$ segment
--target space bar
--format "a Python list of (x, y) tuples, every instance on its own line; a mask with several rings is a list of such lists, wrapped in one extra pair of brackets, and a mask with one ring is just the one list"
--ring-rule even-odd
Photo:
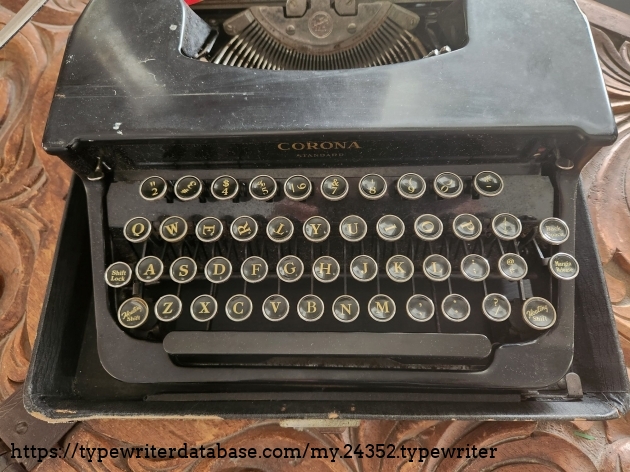
[(176, 356), (200, 356), (206, 359), (227, 360), (266, 358), (282, 356), (296, 357), (307, 356), (340, 357), (385, 357), (404, 360), (421, 359), (437, 359), (445, 361), (486, 359), (491, 352), (491, 343), (486, 336), (479, 334), (407, 333), (378, 333), (356, 332), (348, 333), (330, 332), (215, 332), (172, 331), (164, 338), (163, 347), (167, 353)]

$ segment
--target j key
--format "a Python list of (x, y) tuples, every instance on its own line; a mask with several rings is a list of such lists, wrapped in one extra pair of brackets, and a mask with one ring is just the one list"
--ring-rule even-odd
[(322, 242), (326, 240), (330, 234), (330, 225), (328, 221), (324, 218), (320, 216), (313, 216), (305, 221), (303, 228), (303, 233), (306, 239), (312, 242)]
[(502, 213), (493, 218), (492, 223), (492, 231), (499, 239), (508, 241), (516, 239), (520, 234), (522, 230), (522, 225), (519, 219), (514, 215), (507, 213)]
[(188, 257), (180, 257), (173, 262), (170, 268), (170, 276), (173, 281), (182, 284), (187, 283), (193, 280), (196, 274), (197, 270), (197, 266), (195, 262), (192, 258)]
[(174, 191), (175, 195), (179, 200), (184, 201), (189, 201), (199, 197), (203, 190), (203, 185), (200, 179), (194, 176), (189, 175), (180, 178), (176, 182), (174, 186)]
[(234, 177), (227, 175), (222, 175), (224, 176), (217, 177), (212, 183), (210, 187), (212, 195), (218, 200), (227, 200), (234, 199), (238, 194), (240, 189), (238, 181)]
[(130, 329), (138, 328), (147, 320), (149, 313), (149, 306), (142, 298), (134, 297), (124, 301), (119, 307), (118, 312), (118, 319), (120, 324), (124, 327)]
[(159, 228), (159, 233), (163, 240), (173, 243), (178, 242), (184, 239), (188, 231), (188, 224), (184, 219), (178, 216), (171, 216), (163, 220)]
[(433, 241), (439, 238), (443, 231), (443, 225), (440, 219), (434, 215), (429, 214), (425, 214), (420, 216), (415, 220), (414, 227), (415, 232), (418, 237), (425, 241)]
[(453, 222), (453, 233), (459, 238), (466, 241), (471, 241), (479, 237), (482, 231), (482, 225), (480, 220), (473, 215), (467, 214), (461, 214), (456, 217)]
[(131, 281), (132, 277), (132, 271), (129, 265), (123, 262), (115, 262), (106, 268), (104, 276), (106, 284), (111, 287), (116, 288), (121, 287), (127, 285)]
[(548, 218), (542, 221), (539, 226), (539, 233), (542, 239), (548, 243), (554, 245), (558, 245), (562, 244), (568, 240), (570, 234), (568, 225), (561, 219), (551, 217), (553, 218)]
[(517, 281), (522, 279), (527, 275), (528, 267), (526, 261), (519, 255), (512, 253), (506, 253), (499, 259), (498, 266), (499, 271), (504, 278), (511, 281)]
[(276, 269), (279, 279), (285, 282), (290, 283), (296, 282), (302, 277), (304, 270), (304, 263), (296, 256), (288, 255), (279, 260)]
[(538, 330), (544, 330), (548, 329), (554, 325), (556, 320), (556, 311), (552, 304), (546, 299), (539, 297), (531, 297), (523, 305), (522, 312), (524, 320), (531, 328)]
[(245, 295), (241, 294), (238, 294), (231, 297), (227, 302), (225, 308), (226, 314), (230, 320), (238, 322), (246, 320), (252, 314), (253, 306), (251, 299)]
[(461, 272), (468, 280), (476, 282), (485, 280), (488, 276), (490, 272), (490, 266), (488, 261), (483, 257), (476, 254), (470, 254), (462, 259), (460, 266)]
[(218, 309), (218, 305), (215, 298), (209, 295), (203, 294), (195, 298), (192, 302), (190, 308), (190, 312), (193, 319), (199, 322), (206, 322), (212, 319), (216, 314)]
[(249, 191), (253, 198), (259, 200), (266, 201), (272, 199), (276, 195), (278, 187), (276, 181), (271, 177), (267, 175), (260, 175), (251, 180), (249, 187)]
[(148, 239), (151, 233), (151, 224), (148, 219), (141, 217), (135, 217), (128, 220), (123, 229), (123, 233), (125, 238), (129, 241), (133, 243), (139, 243), (144, 241)]
[(394, 255), (386, 262), (386, 271), (388, 276), (392, 281), (400, 283), (410, 280), (414, 273), (414, 266), (412, 261), (405, 256), (399, 255)]
[(380, 238), (386, 241), (396, 241), (402, 237), (405, 230), (405, 226), (402, 220), (398, 217), (394, 215), (385, 215), (379, 219), (376, 226), (377, 232)]
[(322, 316), (325, 310), (325, 306), (323, 302), (320, 298), (315, 295), (310, 294), (301, 298), (298, 303), (297, 307), (298, 315), (304, 320), (309, 322), (316, 321)]
[(450, 320), (456, 322), (461, 322), (465, 320), (469, 317), (471, 309), (470, 310), (470, 305), (466, 298), (458, 294), (451, 294), (444, 298), (441, 306), (444, 316)]
[(386, 194), (387, 188), (387, 184), (384, 178), (377, 174), (369, 174), (363, 177), (362, 177), (359, 183), (359, 190), (362, 196), (367, 199), (374, 200), (378, 199), (382, 197)]
[(406, 307), (407, 314), (415, 321), (422, 322), (428, 321), (434, 316), (435, 308), (432, 300), (424, 295), (418, 294), (410, 297), (407, 302)]
[(137, 263), (135, 270), (136, 277), (141, 281), (145, 283), (151, 283), (157, 281), (162, 275), (164, 268), (163, 262), (158, 258), (154, 256), (146, 256)]
[(421, 176), (415, 173), (406, 173), (397, 181), (397, 188), (398, 192), (403, 198), (413, 200), (420, 198), (426, 192), (426, 182)]
[(323, 283), (328, 283), (332, 282), (338, 278), (340, 271), (339, 263), (333, 258), (329, 256), (322, 256), (313, 263), (312, 272), (315, 279)]
[(312, 191), (312, 184), (310, 180), (306, 177), (302, 175), (295, 175), (290, 177), (285, 181), (284, 186), (284, 191), (286, 196), (290, 199), (296, 201), (300, 201), (305, 200), (309, 196)]
[(380, 322), (386, 322), (392, 319), (396, 312), (396, 305), (392, 298), (383, 294), (378, 294), (371, 298), (368, 304), (368, 312), (373, 319)]
[(207, 217), (200, 220), (197, 224), (195, 229), (195, 233), (197, 237), (200, 241), (208, 243), (216, 241), (222, 236), (224, 228), (222, 223), (219, 219), (212, 217)]
[(551, 274), (555, 277), (562, 280), (571, 280), (577, 277), (579, 270), (579, 266), (577, 260), (572, 256), (566, 253), (557, 253), (551, 257), (548, 264)]
[(349, 190), (349, 186), (347, 180), (343, 177), (339, 175), (331, 175), (323, 179), (320, 188), (322, 195), (327, 199), (331, 201), (337, 201), (343, 199), (347, 195)]
[(277, 294), (267, 297), (263, 303), (263, 314), (268, 320), (273, 321), (280, 321), (284, 319), (289, 314), (290, 307), (289, 303), (287, 299), (281, 295)]
[(341, 235), (346, 241), (353, 242), (361, 241), (367, 233), (367, 224), (362, 218), (356, 215), (349, 215), (342, 220), (339, 226), (339, 230)]
[(268, 273), (268, 266), (266, 261), (260, 257), (256, 256), (252, 256), (243, 261), (241, 268), (241, 275), (243, 279), (250, 283), (256, 283), (260, 282), (265, 279)]
[(337, 320), (345, 323), (349, 323), (357, 319), (360, 313), (360, 306), (358, 302), (354, 297), (347, 295), (342, 295), (333, 301), (333, 314)]
[(228, 280), (232, 273), (232, 266), (229, 260), (223, 257), (214, 257), (209, 260), (206, 265), (204, 270), (204, 274), (207, 280), (213, 283), (222, 283)]
[(378, 267), (376, 261), (368, 255), (359, 255), (352, 260), (350, 264), (350, 269), (352, 277), (359, 282), (368, 282), (374, 279), (378, 273)]
[(481, 195), (492, 197), (499, 195), (502, 191), (504, 186), (502, 178), (497, 173), (489, 171), (483, 171), (476, 175), (473, 180), (473, 184), (476, 191)]
[(491, 293), (484, 298), (482, 302), (482, 310), (485, 316), (491, 320), (498, 322), (506, 320), (510, 316), (511, 310), (511, 305), (508, 299), (503, 294)]
[(434, 254), (427, 257), (423, 263), (423, 271), (426, 277), (431, 281), (438, 282), (446, 280), (451, 275), (451, 266), (449, 261), (443, 256)]
[(445, 172), (437, 176), (434, 181), (434, 189), (437, 195), (445, 199), (454, 198), (458, 196), (462, 193), (464, 187), (463, 182), (459, 176), (453, 173)]
[(294, 226), (292, 222), (287, 218), (282, 216), (278, 216), (269, 221), (267, 225), (266, 232), (268, 237), (273, 241), (277, 243), (282, 243), (290, 240), (294, 232)]
[(238, 241), (242, 242), (246, 242), (251, 240), (255, 238), (258, 230), (258, 225), (256, 221), (252, 218), (248, 216), (240, 216), (233, 221), (230, 227), (230, 232), (233, 238)]
[(156, 176), (151, 176), (146, 179), (140, 184), (139, 189), (140, 196), (144, 199), (148, 201), (153, 201), (162, 198), (166, 195), (168, 187), (167, 183), (162, 177)]
[(168, 322), (176, 320), (180, 316), (182, 309), (182, 301), (176, 296), (171, 294), (167, 294), (158, 299), (154, 307), (154, 312), (157, 319), (164, 322)]

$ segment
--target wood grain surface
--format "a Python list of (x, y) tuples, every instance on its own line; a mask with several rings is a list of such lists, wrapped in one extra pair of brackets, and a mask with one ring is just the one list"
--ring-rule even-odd
[[(226, 459), (153, 460), (112, 458), (98, 464), (77, 460), (46, 460), (37, 468), (42, 471), (75, 470), (153, 470), (376, 471), (451, 471), (455, 470), (478, 471), (630, 471), (630, 416), (610, 422), (559, 422), (365, 421), (357, 428), (297, 429), (281, 427), (277, 422), (204, 420), (160, 421), (138, 420), (95, 420), (79, 424), (64, 438), (63, 445), (79, 443), (105, 447), (119, 446), (172, 445), (187, 442), (189, 446), (210, 446), (219, 441), (223, 447), (299, 447), (309, 443), (316, 448), (347, 444), (388, 443), (417, 447), (501, 446), (495, 459), (430, 459), (421, 465), (400, 459), (336, 459), (272, 460)], [(67, 37), (86, 0), (50, 0), (34, 19), (0, 53), (0, 398), (6, 398), (25, 379), (71, 174), (60, 160), (44, 153), (39, 145)], [(619, 128), (619, 138), (615, 145), (602, 150), (585, 169), (583, 177), (626, 361), (630, 365), (630, 18), (588, 0), (578, 1), (591, 20), (593, 35)], [(26, 0), (0, 0), (0, 24), (5, 24)]]

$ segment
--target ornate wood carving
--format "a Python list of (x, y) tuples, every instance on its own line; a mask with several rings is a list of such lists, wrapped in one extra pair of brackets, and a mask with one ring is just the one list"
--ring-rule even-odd
[[(282, 427), (277, 422), (201, 420), (163, 421), (96, 420), (78, 424), (63, 441), (93, 445), (143, 447), (147, 444), (169, 447), (186, 441), (189, 446), (210, 446), (220, 441), (223, 447), (299, 447), (308, 442), (317, 447), (375, 443), (404, 444), (409, 447), (488, 446), (501, 445), (496, 458), (429, 460), (421, 465), (400, 459), (337, 459), (334, 463), (324, 459), (232, 460), (181, 460), (113, 459), (89, 465), (98, 470), (305, 470), (338, 471), (414, 470), (433, 471), (470, 470), (511, 470), (622, 471), (630, 467), (630, 416), (611, 422), (508, 422), (364, 421), (358, 428), (307, 429), (303, 431)], [(41, 151), (41, 137), (67, 35), (87, 0), (50, 0), (33, 21), (0, 52), (0, 255), (0, 399), (9, 395), (25, 378), (71, 173), (62, 163)], [(621, 135), (615, 145), (600, 152), (583, 173), (593, 219), (626, 360), (630, 365), (630, 40), (630, 19), (588, 0), (578, 1), (594, 21), (593, 33)], [(39, 470), (70, 470), (87, 468), (84, 460), (46, 460)], [(5, 23), (25, 0), (0, 0), (0, 23)]]

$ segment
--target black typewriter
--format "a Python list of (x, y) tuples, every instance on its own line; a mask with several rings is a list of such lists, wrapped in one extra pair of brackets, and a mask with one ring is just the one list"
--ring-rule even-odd
[(615, 141), (616, 129), (586, 20), (572, 0), (469, 0), (417, 2), (310, 0), (227, 2), (206, 0), (191, 7), (178, 0), (92, 0), (76, 25), (67, 48), (44, 139), (44, 149), (63, 158), (86, 183), (99, 361), (111, 376), (129, 383), (221, 385), (226, 392), (273, 384), (296, 390), (340, 386), (356, 388), (445, 388), (565, 391), (573, 360), (577, 281), (582, 277), (575, 241), (589, 222), (575, 223), (580, 170), (598, 149)]

